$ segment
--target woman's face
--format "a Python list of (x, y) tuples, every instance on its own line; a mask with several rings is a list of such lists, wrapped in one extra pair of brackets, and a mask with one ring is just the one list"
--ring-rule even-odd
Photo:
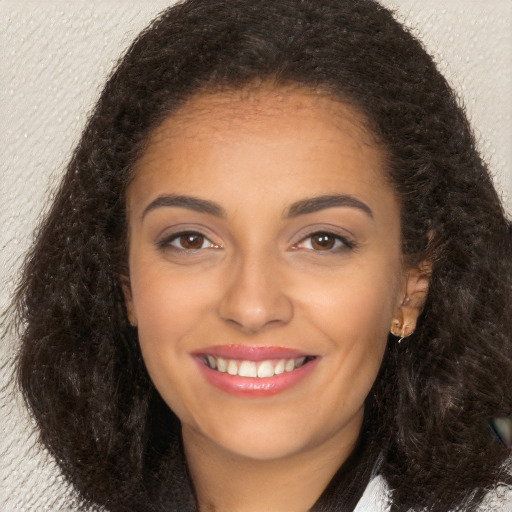
[(147, 369), (159, 393), (181, 420), (185, 435), (196, 435), (232, 453), (258, 459), (275, 459), (331, 445), (352, 446), (360, 430), (364, 403), (380, 367), (392, 318), (405, 294), (406, 278), (401, 266), (399, 204), (383, 173), (384, 153), (363, 131), (358, 114), (348, 107), (303, 91), (269, 91), (204, 95), (192, 99), (153, 133), (128, 191), (130, 289), (125, 291), (130, 320), (138, 326), (140, 345)]

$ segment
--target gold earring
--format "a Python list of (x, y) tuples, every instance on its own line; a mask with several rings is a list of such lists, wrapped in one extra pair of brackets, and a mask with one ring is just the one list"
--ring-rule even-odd
[(397, 343), (400, 344), (401, 344), (402, 341), (407, 338), (411, 336), (414, 332), (413, 330), (412, 332), (406, 335), (399, 336), (401, 337), (399, 338)]
[(399, 338), (397, 343), (400, 344), (404, 339), (409, 337), (410, 336), (414, 333), (414, 330), (406, 334), (407, 330), (406, 324), (402, 326), (399, 333), (393, 332), (395, 331), (394, 326), (398, 327), (400, 326), (400, 322), (398, 319), (394, 319), (392, 323), (393, 323), (393, 326), (390, 331), (392, 335), (397, 337)]

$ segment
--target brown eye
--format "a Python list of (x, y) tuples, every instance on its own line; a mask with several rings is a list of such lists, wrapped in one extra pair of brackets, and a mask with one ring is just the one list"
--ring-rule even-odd
[(163, 251), (170, 249), (183, 252), (184, 253), (189, 252), (193, 252), (206, 249), (219, 249), (223, 246), (214, 244), (210, 239), (200, 232), (188, 231), (184, 231), (179, 233), (173, 234), (161, 240), (157, 244)]
[(196, 233), (187, 233), (180, 236), (178, 240), (179, 240), (179, 244), (181, 248), (188, 250), (196, 250), (202, 248), (206, 239), (204, 236)]
[(298, 243), (294, 245), (294, 249), (300, 249), (309, 250), (318, 253), (322, 252), (328, 254), (342, 254), (355, 248), (355, 243), (344, 237), (338, 234), (326, 231), (319, 231), (311, 234), (303, 239)]
[(313, 249), (318, 251), (327, 250), (333, 249), (337, 241), (336, 237), (330, 234), (326, 233), (319, 233), (311, 236), (311, 245)]

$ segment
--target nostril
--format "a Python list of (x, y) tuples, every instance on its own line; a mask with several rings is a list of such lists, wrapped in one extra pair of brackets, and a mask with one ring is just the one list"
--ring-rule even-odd
[(276, 291), (265, 296), (261, 294), (244, 295), (240, 292), (227, 294), (219, 306), (218, 313), (221, 318), (232, 326), (237, 328), (248, 334), (253, 334), (270, 327), (275, 327), (289, 322), (293, 316), (293, 304), (287, 297)]

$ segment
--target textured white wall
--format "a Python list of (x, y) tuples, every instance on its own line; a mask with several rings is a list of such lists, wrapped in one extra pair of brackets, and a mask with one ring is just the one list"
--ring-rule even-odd
[[(30, 244), (33, 229), (39, 214), (47, 207), (52, 188), (58, 179), (105, 79), (121, 52), (154, 15), (172, 2), (161, 0), (0, 0), (0, 227), (0, 311), (4, 308), (13, 289), (14, 277), (23, 253)], [(512, 0), (383, 0), (384, 5), (396, 7), (398, 15), (423, 41), (464, 101), (477, 133), (481, 149), (489, 163), (508, 208), (512, 213), (512, 66)], [(54, 467), (34, 444), (35, 435), (17, 396), (10, 385), (10, 368), (16, 342), (9, 339), (0, 346), (0, 510), (7, 512), (73, 510), (77, 507)]]

